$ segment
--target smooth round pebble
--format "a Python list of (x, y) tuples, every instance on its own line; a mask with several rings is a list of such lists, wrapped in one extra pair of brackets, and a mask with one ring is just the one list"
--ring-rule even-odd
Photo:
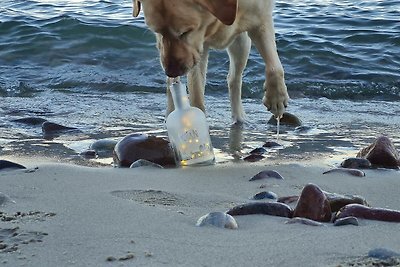
[(236, 220), (230, 215), (223, 212), (211, 212), (199, 218), (196, 224), (196, 226), (205, 226), (210, 225), (215, 226), (221, 228), (233, 229), (237, 229), (238, 227)]

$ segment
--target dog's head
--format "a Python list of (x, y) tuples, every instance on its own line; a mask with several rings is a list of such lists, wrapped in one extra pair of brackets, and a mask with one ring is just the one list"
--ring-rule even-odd
[(172, 77), (180, 76), (185, 74), (199, 62), (203, 51), (203, 45), (208, 36), (214, 34), (219, 24), (231, 25), (234, 21), (236, 17), (237, 7), (237, 0), (133, 0), (133, 15), (137, 17), (142, 7), (147, 26), (156, 34), (157, 42), (157, 46), (159, 50), (161, 63), (167, 76)]

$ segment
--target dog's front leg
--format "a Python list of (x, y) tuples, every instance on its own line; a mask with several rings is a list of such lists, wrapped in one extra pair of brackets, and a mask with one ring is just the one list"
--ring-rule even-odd
[(264, 84), (264, 88), (265, 92), (263, 100), (263, 104), (278, 118), (282, 116), (288, 103), (289, 98), (284, 79), (284, 71), (278, 55), (275, 40), (275, 35), (272, 16), (269, 16), (266, 20), (264, 24), (256, 29), (249, 31), (249, 35), (254, 44), (261, 55), (266, 65), (266, 81)]
[(189, 71), (187, 75), (187, 81), (189, 94), (189, 98), (191, 105), (200, 109), (205, 112), (204, 96), (205, 90), (206, 77), (208, 61), (208, 48), (204, 48), (200, 61), (196, 66)]

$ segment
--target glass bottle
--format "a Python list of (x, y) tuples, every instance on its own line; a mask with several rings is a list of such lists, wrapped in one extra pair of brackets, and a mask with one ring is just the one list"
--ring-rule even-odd
[(205, 165), (214, 163), (215, 158), (209, 134), (209, 129), (205, 115), (200, 109), (190, 106), (185, 86), (178, 80), (169, 82), (168, 86), (172, 96), (175, 108), (175, 110), (169, 114), (166, 120), (166, 125), (169, 139), (175, 154), (175, 159), (179, 165), (183, 166), (196, 164)]

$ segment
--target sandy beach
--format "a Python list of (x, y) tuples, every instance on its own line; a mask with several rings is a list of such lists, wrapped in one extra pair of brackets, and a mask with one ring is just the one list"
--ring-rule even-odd
[[(210, 212), (227, 210), (235, 205), (255, 201), (250, 199), (255, 193), (265, 190), (271, 191), (280, 196), (300, 195), (302, 188), (309, 183), (314, 183), (323, 190), (336, 193), (362, 195), (372, 207), (398, 209), (400, 205), (398, 194), (400, 185), (400, 172), (392, 170), (366, 170), (366, 177), (357, 177), (342, 173), (321, 174), (332, 167), (320, 161), (292, 163), (288, 162), (228, 163), (211, 166), (170, 169), (160, 169), (149, 167), (130, 169), (103, 167), (89, 167), (53, 162), (41, 161), (37, 164), (32, 160), (23, 159), (19, 163), (26, 164), (27, 170), (0, 171), (1, 213), (0, 245), (4, 248), (0, 254), (0, 265), (5, 266), (355, 266), (371, 266), (375, 262), (388, 262), (367, 257), (369, 250), (383, 248), (400, 253), (400, 224), (394, 223), (361, 219), (359, 226), (348, 225), (337, 227), (330, 222), (318, 227), (301, 224), (286, 224), (287, 218), (265, 215), (235, 216), (239, 228), (234, 230), (209, 226), (200, 227), (195, 225), (198, 218)], [(249, 182), (250, 177), (263, 170), (277, 170), (285, 180), (271, 178)]]

